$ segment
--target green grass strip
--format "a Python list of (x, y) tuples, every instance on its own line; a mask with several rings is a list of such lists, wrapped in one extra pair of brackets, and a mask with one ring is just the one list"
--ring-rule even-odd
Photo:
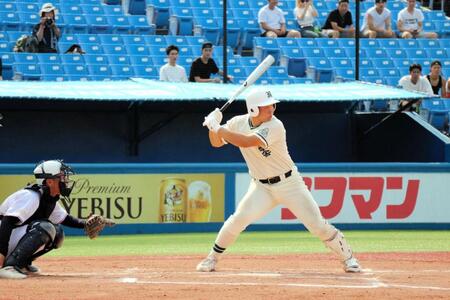
[[(102, 236), (94, 240), (90, 240), (86, 237), (66, 237), (62, 248), (50, 252), (48, 256), (102, 256), (125, 255), (181, 255), (204, 254), (208, 253), (215, 240), (216, 233), (185, 233), (183, 234), (161, 234)], [(345, 235), (355, 252), (413, 252), (436, 251), (450, 251), (450, 231), (346, 231)], [(302, 253), (319, 253), (328, 251), (320, 241), (308, 232), (287, 231), (289, 232), (244, 232), (233, 246), (226, 250), (229, 254), (247, 254), (268, 255)]]

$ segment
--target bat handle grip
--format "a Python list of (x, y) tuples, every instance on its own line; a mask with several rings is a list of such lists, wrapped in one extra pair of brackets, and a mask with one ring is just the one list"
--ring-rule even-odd
[(231, 101), (227, 101), (220, 109), (221, 112), (225, 111), (232, 102)]

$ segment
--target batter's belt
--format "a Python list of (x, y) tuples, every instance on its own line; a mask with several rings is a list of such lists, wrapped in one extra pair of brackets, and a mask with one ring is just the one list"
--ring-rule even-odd
[[(264, 184), (274, 184), (280, 182), (283, 178), (280, 176), (277, 176), (273, 177), (265, 179), (260, 179), (259, 181)], [(292, 170), (287, 171), (289, 172), (284, 173), (284, 178), (288, 178), (289, 177), (292, 175)]]

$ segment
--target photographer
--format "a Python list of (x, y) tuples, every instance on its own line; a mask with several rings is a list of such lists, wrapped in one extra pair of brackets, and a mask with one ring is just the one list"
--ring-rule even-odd
[(57, 42), (61, 34), (60, 29), (56, 25), (56, 18), (55, 20), (57, 9), (50, 3), (44, 3), (40, 11), (40, 22), (33, 29), (33, 35), (37, 40), (39, 53), (57, 53)]

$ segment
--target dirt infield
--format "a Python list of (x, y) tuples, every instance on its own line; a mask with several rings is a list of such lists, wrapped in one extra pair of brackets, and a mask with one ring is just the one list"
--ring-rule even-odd
[(128, 257), (44, 258), (36, 262), (42, 270), (42, 275), (32, 276), (25, 280), (0, 280), (0, 299), (179, 299), (359, 299), (450, 299), (450, 252), (433, 253), (383, 253), (358, 255), (365, 272), (359, 274), (347, 274), (343, 272), (340, 265), (331, 254), (318, 254), (267, 256), (247, 256), (225, 255), (218, 266), (217, 272), (209, 273), (194, 272), (195, 267), (201, 256), (136, 256)]

